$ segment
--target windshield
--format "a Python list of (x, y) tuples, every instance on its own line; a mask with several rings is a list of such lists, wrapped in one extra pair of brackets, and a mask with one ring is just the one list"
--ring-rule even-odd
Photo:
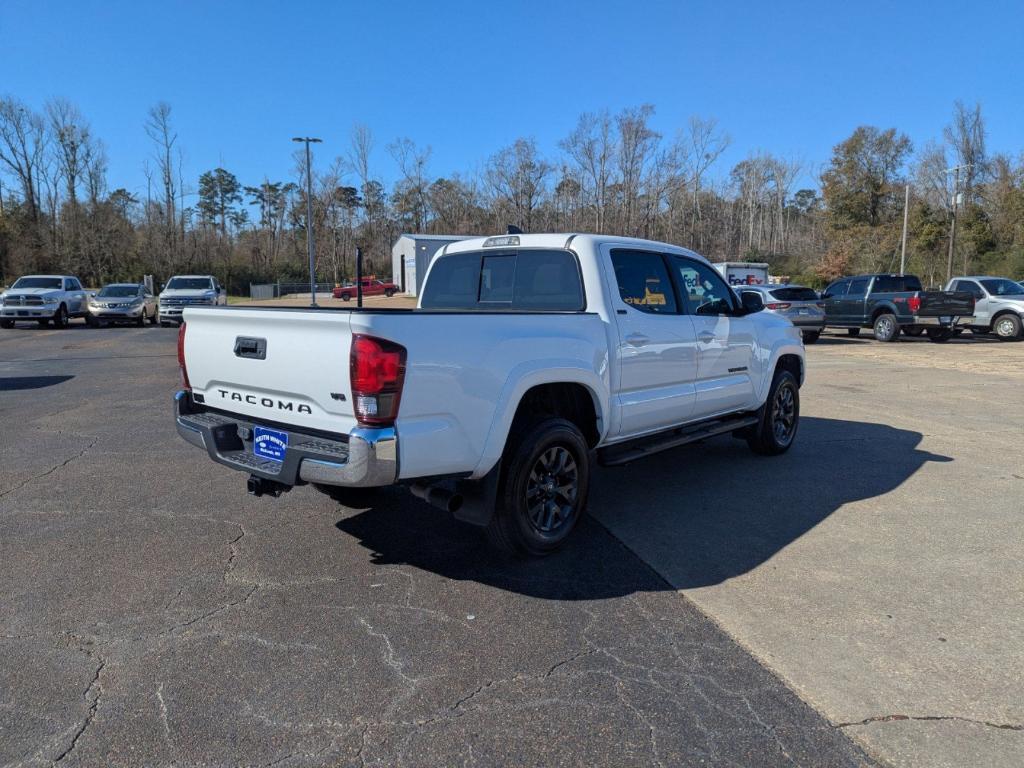
[(770, 294), (775, 298), (784, 301), (816, 301), (818, 297), (815, 291), (807, 287), (795, 286), (772, 289)]
[(984, 279), (980, 281), (988, 293), (995, 296), (1014, 295), (1019, 295), (1024, 294), (1024, 285), (1017, 283), (1008, 279), (997, 278), (995, 279)]
[(138, 295), (139, 291), (139, 286), (135, 285), (107, 285), (98, 294), (99, 297), (116, 297), (120, 298), (127, 297), (134, 297)]
[(211, 280), (207, 278), (192, 278), (174, 277), (166, 284), (166, 289), (175, 290), (212, 290), (213, 288)]
[(38, 277), (24, 277), (17, 280), (11, 288), (32, 288), (55, 289), (59, 290), (62, 286), (62, 278)]

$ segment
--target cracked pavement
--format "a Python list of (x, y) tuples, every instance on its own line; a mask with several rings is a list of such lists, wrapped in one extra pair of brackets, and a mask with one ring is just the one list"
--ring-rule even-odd
[(343, 507), (306, 486), (275, 500), (246, 496), (243, 476), (214, 464), (176, 437), (169, 403), (177, 378), (173, 331), (156, 328), (87, 329), (76, 324), (67, 331), (26, 329), (0, 334), (0, 380), (32, 381), (0, 390), (0, 766), (204, 766), (587, 765), (871, 765), (872, 761), (839, 729), (827, 722), (599, 524), (587, 518), (570, 548), (546, 560), (513, 563), (494, 556), (477, 533), (397, 489), (385, 490), (367, 506)]

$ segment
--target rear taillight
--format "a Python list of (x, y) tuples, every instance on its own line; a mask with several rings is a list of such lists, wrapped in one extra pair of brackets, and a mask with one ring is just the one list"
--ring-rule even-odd
[(185, 345), (186, 323), (182, 322), (179, 328), (177, 347), (177, 354), (182, 383), (185, 389), (191, 389), (185, 361)]
[(907, 301), (909, 310), (914, 313), (919, 312), (921, 305), (921, 298), (918, 296), (910, 296)]
[(355, 416), (360, 423), (375, 426), (392, 426), (397, 417), (404, 380), (406, 357), (406, 348), (392, 342), (364, 335), (357, 334), (353, 336), (350, 357), (350, 377)]
[(791, 303), (769, 303), (765, 305), (765, 309), (774, 310), (785, 310), (791, 307)]

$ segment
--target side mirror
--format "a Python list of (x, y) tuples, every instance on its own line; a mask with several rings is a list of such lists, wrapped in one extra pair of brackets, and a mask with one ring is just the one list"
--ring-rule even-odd
[(745, 291), (741, 293), (741, 301), (745, 314), (751, 314), (759, 312), (764, 309), (764, 301), (762, 295), (756, 291)]

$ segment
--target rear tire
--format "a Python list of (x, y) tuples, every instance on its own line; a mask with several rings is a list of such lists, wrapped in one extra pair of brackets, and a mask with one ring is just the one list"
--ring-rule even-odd
[(340, 297), (343, 301), (348, 302), (351, 298), (351, 294), (346, 292), (345, 292), (340, 295)]
[(926, 331), (928, 339), (933, 342), (938, 343), (943, 343), (948, 342), (953, 335), (953, 332), (947, 328), (928, 328)]
[(155, 310), (154, 312), (149, 318), (150, 324), (152, 325), (156, 325), (158, 321), (157, 313)]
[(394, 295), (395, 291), (390, 289), (389, 289), (385, 291), (385, 297), (390, 298)]
[(992, 326), (992, 333), (1002, 341), (1011, 341), (1019, 339), (1021, 335), (1022, 325), (1020, 318), (1012, 314), (1005, 314), (996, 318)]
[(875, 320), (873, 326), (873, 335), (876, 340), (882, 342), (893, 342), (898, 340), (900, 332), (900, 327), (894, 315), (890, 313), (881, 313)]
[(577, 524), (585, 509), (589, 484), (590, 463), (589, 450), (583, 435), (576, 425), (562, 418), (547, 418), (531, 425), (511, 436), (505, 454), (496, 507), (486, 531), (489, 541), (500, 550), (518, 556), (540, 556), (552, 553), (564, 544)]
[(15, 324), (15, 320), (0, 320), (0, 328), (5, 329), (9, 329), (13, 328)]
[(94, 328), (99, 326), (99, 322), (97, 318), (90, 314), (86, 316), (86, 324), (90, 327)]
[(847, 335), (851, 337), (855, 337), (859, 336), (861, 332), (861, 328), (847, 328)]
[(50, 322), (49, 319), (43, 318), (42, 319), (38, 319), (37, 322), (40, 328), (46, 328)]
[(815, 332), (803, 332), (803, 340), (804, 344), (815, 344), (819, 339), (821, 334), (820, 330)]
[(139, 327), (144, 327), (147, 317), (146, 316), (146, 311), (144, 307), (139, 316), (136, 320), (136, 325)]
[(787, 451), (795, 439), (799, 424), (799, 388), (797, 380), (790, 371), (780, 369), (776, 371), (768, 396), (761, 410), (760, 420), (747, 437), (748, 445), (753, 452), (762, 455), (778, 455)]
[(913, 337), (919, 337), (923, 334), (924, 330), (921, 326), (904, 326), (901, 331), (906, 335)]

